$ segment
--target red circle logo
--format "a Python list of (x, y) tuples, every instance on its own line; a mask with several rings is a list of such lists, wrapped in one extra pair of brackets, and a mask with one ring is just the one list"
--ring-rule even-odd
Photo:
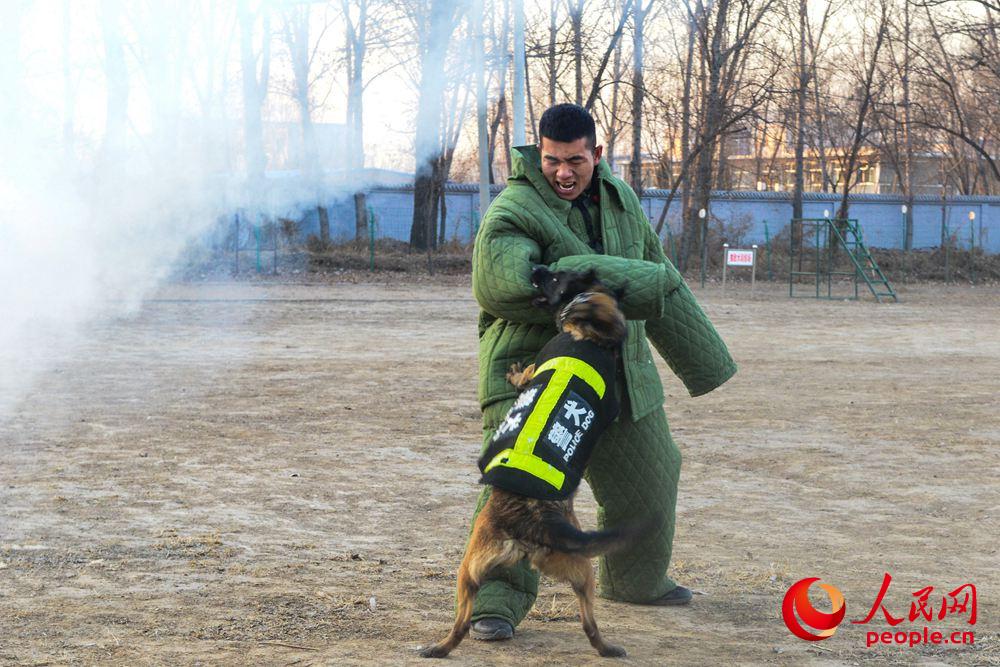
[[(819, 584), (831, 600), (831, 613), (826, 613), (816, 610), (809, 601), (808, 592), (813, 583), (820, 580), (814, 577), (800, 580), (791, 586), (785, 595), (782, 606), (783, 620), (790, 631), (799, 638), (809, 641), (818, 641), (826, 639), (833, 635), (846, 614), (846, 605), (844, 597), (838, 589), (828, 584)], [(813, 634), (803, 627), (803, 623), (819, 633)]]

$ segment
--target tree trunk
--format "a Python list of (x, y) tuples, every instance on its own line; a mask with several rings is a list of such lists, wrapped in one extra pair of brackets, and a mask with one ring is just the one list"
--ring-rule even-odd
[(104, 0), (101, 4), (101, 27), (104, 44), (105, 70), (107, 81), (105, 132), (101, 147), (101, 157), (102, 169), (116, 170), (120, 168), (122, 152), (124, 152), (127, 123), (129, 89), (128, 74), (125, 58), (125, 48), (121, 25), (123, 8), (120, 0)]
[(570, 15), (573, 39), (574, 66), (575, 78), (575, 102), (578, 106), (583, 104), (583, 81), (582, 76), (583, 56), (582, 20), (584, 0), (577, 0), (575, 4), (570, 0)]
[[(367, 43), (367, 12), (368, 0), (358, 0), (357, 4), (359, 12), (357, 22), (348, 21), (347, 48), (349, 52), (347, 60), (348, 80), (347, 118), (349, 140), (348, 151), (348, 165), (353, 170), (363, 169), (365, 164), (363, 112), (364, 68)], [(349, 3), (343, 0), (345, 15), (349, 17)]]
[(287, 9), (284, 24), (284, 36), (291, 58), (295, 84), (295, 99), (299, 109), (302, 138), (302, 158), (303, 162), (300, 166), (316, 198), (316, 207), (319, 224), (320, 240), (324, 247), (329, 245), (331, 238), (328, 212), (323, 202), (323, 195), (321, 190), (322, 170), (316, 146), (315, 128), (312, 122), (309, 95), (309, 24), (310, 7), (306, 5)]
[[(484, 0), (474, 0), (469, 19), (469, 32), (474, 35), (473, 52), (473, 65), (476, 77), (477, 100), (476, 104), (477, 114), (477, 160), (479, 168), (479, 195), (478, 220), (481, 221), (490, 204), (490, 196), (489, 185), (492, 180), (492, 174), (488, 144), (487, 113), (488, 114), (485, 63)], [(477, 231), (475, 223), (473, 223), (473, 234)]]
[(266, 92), (269, 68), (270, 43), (269, 38), (269, 22), (266, 8), (262, 9), (264, 25), (264, 39), (261, 51), (261, 70), (258, 75), (256, 63), (257, 57), (253, 47), (253, 38), (255, 18), (249, 12), (247, 0), (239, 0), (237, 7), (240, 29), (240, 42), (244, 111), (244, 141), (246, 153), (246, 168), (248, 195), (253, 206), (261, 204), (265, 189), (266, 156), (263, 144), (263, 129), (261, 109)]
[[(681, 245), (689, 252), (691, 248), (699, 248), (703, 267), (706, 259), (708, 232), (710, 195), (713, 185), (713, 161), (715, 157), (724, 113), (725, 100), (720, 91), (723, 64), (722, 41), (725, 30), (725, 19), (728, 13), (729, 0), (720, 0), (708, 50), (706, 54), (706, 83), (703, 88), (705, 114), (699, 143), (701, 147), (695, 172), (692, 206), (689, 215), (689, 222), (685, 227), (686, 242)], [(698, 215), (702, 209), (707, 213), (703, 218)]]
[[(586, 110), (591, 111), (599, 96), (602, 85), (602, 80), (612, 53), (620, 53), (621, 38), (631, 10), (632, 0), (625, 0), (622, 7), (622, 14), (615, 30), (612, 35), (607, 48), (604, 52), (593, 78), (590, 91), (583, 105)], [(648, 13), (648, 6), (643, 14)]]
[[(694, 46), (697, 27), (694, 16), (689, 14), (688, 27), (688, 39), (683, 87), (682, 102), (681, 158), (683, 171), (681, 180), (682, 196), (682, 203), (681, 220), (686, 222), (689, 218), (691, 193), (689, 171), (690, 156), (691, 102), (691, 91), (693, 74)], [(688, 261), (688, 255), (682, 242), (682, 251), (678, 258), (679, 268), (682, 272), (686, 270)], [(682, 241), (686, 237), (683, 230), (686, 226), (682, 221)], [(666, 219), (666, 209), (661, 215), (661, 221)], [(669, 206), (669, 200), (666, 205)]]
[(556, 56), (558, 5), (559, 0), (550, 0), (549, 33), (548, 56), (548, 64), (549, 106), (556, 104), (557, 75)]
[(442, 141), (441, 133), (445, 56), (455, 24), (453, 20), (455, 4), (449, 0), (431, 0), (430, 13), (420, 37), (422, 46), (421, 73), (418, 102), (415, 142), (415, 161), (414, 206), (410, 237), (411, 250), (427, 250), (435, 241), (434, 229), (436, 220), (438, 187), (441, 179), (440, 162)]
[(834, 183), (828, 172), (828, 162), (826, 152), (826, 142), (822, 100), (817, 75), (816, 53), (811, 53), (813, 82), (813, 99), (816, 116), (817, 142), (817, 150), (819, 162), (821, 179), (821, 192), (829, 192)]
[(807, 12), (807, 5), (806, 0), (799, 0), (798, 85), (796, 91), (796, 104), (795, 170), (792, 205), (792, 219), (803, 219), (804, 161), (804, 133), (805, 115), (808, 79), (808, 71), (805, 59), (805, 51)]
[(903, 192), (906, 208), (904, 224), (904, 237), (903, 248), (908, 251), (912, 249), (913, 243), (913, 208), (914, 200), (912, 170), (913, 152), (911, 129), (910, 89), (910, 57), (911, 25), (909, 9), (909, 2), (904, 2), (904, 57), (902, 83), (903, 93), (903, 111), (904, 117), (903, 128), (904, 140), (903, 173), (901, 180), (901, 188)]
[(438, 239), (437, 242), (436, 247), (441, 247), (445, 243), (447, 226), (447, 209), (446, 192), (443, 186), (439, 193), (439, 221)]
[(506, 113), (506, 98), (505, 94), (502, 90), (500, 96), (497, 102), (497, 110), (491, 123), (489, 133), (489, 155), (488, 159), (490, 167), (489, 176), (489, 184), (494, 184), (496, 179), (494, 170), (496, 146), (497, 139), (500, 126), (504, 121)]
[(644, 91), (643, 68), (643, 34), (645, 10), (642, 5), (642, 0), (638, 0), (633, 7), (634, 30), (633, 49), (633, 84), (632, 107), (632, 158), (630, 168), (630, 185), (640, 197), (643, 189), (642, 174), (642, 107)]
[[(525, 83), (526, 102), (529, 115), (529, 121), (533, 136), (534, 144), (539, 144), (540, 140), (538, 135), (537, 126), (530, 81), (530, 76), (525, 76)], [(528, 71), (528, 65), (527, 56), (525, 56), (525, 62), (524, 66), (526, 74)]]
[(853, 132), (853, 138), (850, 146), (844, 171), (844, 183), (840, 203), (836, 217), (843, 220), (848, 218), (849, 210), (849, 195), (853, 185), (854, 171), (857, 167), (858, 156), (865, 137), (864, 128), (868, 113), (873, 103), (873, 93), (874, 80), (877, 70), (878, 58), (887, 28), (887, 20), (886, 9), (883, 5), (881, 18), (873, 49), (870, 55), (871, 60), (868, 64), (860, 95), (860, 105)]
[(507, 42), (510, 28), (509, 13), (509, 3), (504, 2), (505, 9), (499, 38), (497, 40), (497, 52), (503, 54), (499, 61), (499, 82), (498, 86), (499, 94), (496, 107), (496, 112), (490, 125), (489, 140), (489, 181), (491, 185), (495, 183), (496, 178), (493, 166), (495, 162), (496, 143), (500, 126), (504, 122), (507, 113), (506, 104), (506, 80), (509, 63), (509, 59), (507, 55)]
[(524, 0), (513, 0), (512, 6), (513, 14), (513, 43), (512, 110), (511, 117), (513, 129), (513, 145), (522, 145), (526, 143), (525, 121), (525, 89), (526, 67), (525, 32)]
[(364, 192), (356, 192), (353, 197), (354, 201), (355, 217), (355, 237), (356, 241), (363, 241), (368, 238), (369, 233), (368, 228), (368, 217), (366, 195)]
[(608, 128), (607, 147), (607, 153), (605, 158), (610, 168), (614, 171), (615, 165), (615, 150), (619, 128), (618, 123), (619, 97), (620, 89), (622, 48), (620, 39), (615, 48), (614, 55), (612, 81), (612, 94), (610, 128)]
[[(342, 7), (346, 24), (346, 64), (348, 88), (347, 93), (347, 109), (346, 114), (348, 139), (346, 164), (352, 172), (361, 172), (365, 165), (363, 110), (364, 72), (364, 63), (366, 55), (367, 37), (368, 0), (357, 0), (358, 17), (356, 22), (352, 20), (350, 0), (342, 0)], [(366, 198), (363, 192), (359, 192), (354, 195), (356, 223), (367, 221)], [(366, 224), (360, 225), (356, 224), (355, 240), (361, 242), (367, 237)], [(355, 178), (361, 179), (360, 173)]]
[(510, 119), (509, 114), (505, 114), (502, 120), (502, 137), (504, 145), (504, 152), (506, 172), (509, 177), (512, 167), (510, 151), (512, 146), (511, 142)]

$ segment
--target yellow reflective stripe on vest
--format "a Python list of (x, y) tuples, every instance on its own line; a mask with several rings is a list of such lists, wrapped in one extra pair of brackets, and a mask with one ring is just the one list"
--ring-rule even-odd
[(557, 375), (562, 371), (567, 372), (584, 380), (597, 394), (599, 398), (603, 398), (606, 388), (605, 382), (601, 375), (589, 364), (579, 359), (571, 357), (556, 357), (544, 363), (534, 371), (536, 375), (546, 371), (554, 369)]
[(561, 489), (565, 478), (563, 473), (540, 458), (531, 454), (520, 453), (512, 449), (507, 449), (498, 453), (485, 468), (484, 473), (497, 466), (513, 467), (524, 471), (550, 484), (557, 489)]
[(551, 370), (555, 371), (519, 433), (513, 449), (504, 450), (497, 454), (484, 469), (484, 473), (499, 465), (516, 468), (529, 473), (551, 484), (557, 489), (561, 489), (565, 475), (542, 459), (533, 454), (534, 448), (539, 436), (567, 386), (574, 376), (579, 377), (593, 389), (599, 398), (603, 398), (606, 388), (603, 378), (592, 366), (581, 360), (571, 357), (556, 357), (546, 362), (536, 369), (535, 375)]

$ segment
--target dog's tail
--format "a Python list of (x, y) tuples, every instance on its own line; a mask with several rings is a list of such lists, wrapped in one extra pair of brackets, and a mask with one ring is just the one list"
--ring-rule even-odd
[(583, 531), (569, 523), (563, 515), (553, 513), (545, 517), (544, 522), (548, 546), (556, 551), (591, 557), (617, 551), (630, 547), (650, 532), (658, 530), (662, 524), (662, 517), (656, 516), (647, 517), (641, 520), (599, 531)]

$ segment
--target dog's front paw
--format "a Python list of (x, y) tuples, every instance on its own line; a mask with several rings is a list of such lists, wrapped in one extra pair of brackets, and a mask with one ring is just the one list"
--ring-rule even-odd
[(619, 658), (626, 657), (627, 654), (624, 648), (619, 646), (608, 644), (598, 651), (601, 657), (608, 657)]
[(425, 648), (424, 648), (419, 651), (419, 655), (424, 658), (444, 658), (449, 654), (449, 650), (438, 644)]
[(520, 391), (526, 387), (533, 377), (535, 372), (535, 364), (531, 364), (526, 368), (522, 368), (521, 363), (513, 363), (506, 375), (506, 379), (516, 388)]

